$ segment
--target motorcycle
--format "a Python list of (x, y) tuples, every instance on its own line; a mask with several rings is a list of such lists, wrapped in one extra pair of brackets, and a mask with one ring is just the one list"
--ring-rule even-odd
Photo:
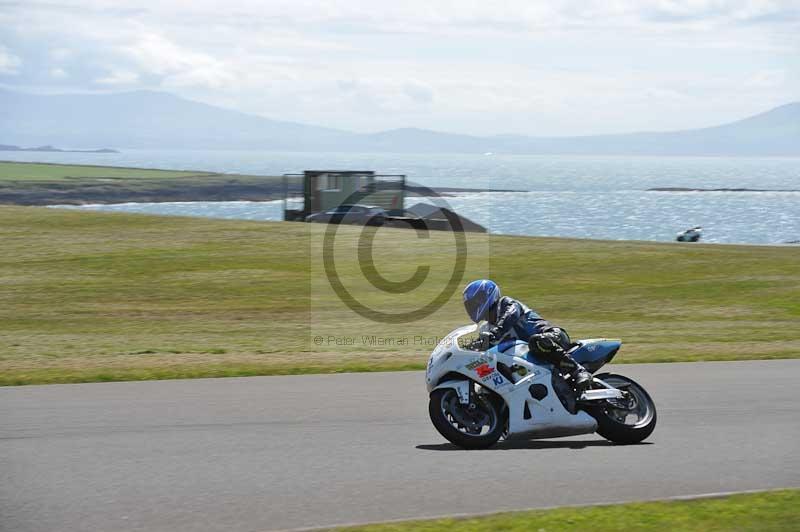
[(516, 339), (506, 340), (483, 352), (465, 340), (479, 330), (475, 324), (456, 329), (438, 343), (430, 357), (426, 372), (430, 419), (439, 433), (453, 444), (466, 449), (488, 448), (501, 439), (535, 439), (564, 437), (597, 432), (601, 436), (617, 444), (633, 444), (643, 441), (653, 432), (657, 418), (655, 404), (644, 388), (630, 378), (610, 373), (594, 374), (613, 358), (621, 347), (621, 340), (589, 339), (576, 342), (567, 352), (593, 375), (592, 383), (578, 391), (567, 372), (530, 352), (527, 342)]

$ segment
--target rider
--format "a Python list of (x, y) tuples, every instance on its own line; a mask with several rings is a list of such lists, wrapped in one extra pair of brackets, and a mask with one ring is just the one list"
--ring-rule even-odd
[(566, 352), (570, 345), (570, 338), (564, 330), (551, 324), (521, 302), (507, 296), (501, 297), (500, 290), (497, 284), (490, 280), (482, 279), (469, 283), (463, 293), (463, 300), (467, 313), (473, 322), (487, 321), (490, 326), (488, 330), (481, 332), (478, 342), (481, 350), (485, 350), (506, 338), (518, 338), (529, 343), (531, 350), (543, 355), (547, 359), (558, 366), (562, 365), (571, 367), (571, 374), (578, 390), (584, 389), (592, 380), (590, 373)]

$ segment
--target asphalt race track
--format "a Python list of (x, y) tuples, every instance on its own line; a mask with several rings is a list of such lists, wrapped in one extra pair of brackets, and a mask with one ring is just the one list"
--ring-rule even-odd
[(647, 444), (615, 447), (594, 435), (537, 442), (510, 442), (486, 451), (459, 451), (444, 442), (428, 421), (424, 376), (417, 372), (13, 387), (0, 389), (0, 529), (10, 531), (181, 531), (186, 530), (255, 531), (573, 504), (636, 500), (716, 492), (800, 486), (800, 359), (762, 362), (634, 365), (614, 366), (614, 370), (637, 379), (655, 397), (660, 422)]

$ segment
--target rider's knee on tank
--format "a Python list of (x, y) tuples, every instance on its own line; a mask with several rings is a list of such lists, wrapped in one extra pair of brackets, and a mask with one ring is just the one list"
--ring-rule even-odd
[(571, 343), (569, 336), (564, 330), (556, 327), (552, 327), (547, 331), (531, 335), (528, 341), (529, 348), (529, 352), (535, 356), (541, 359), (554, 364), (562, 362), (566, 356), (566, 351), (568, 350)]

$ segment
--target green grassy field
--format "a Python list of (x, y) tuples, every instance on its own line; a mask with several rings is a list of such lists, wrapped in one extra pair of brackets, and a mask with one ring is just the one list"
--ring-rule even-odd
[[(410, 323), (375, 323), (350, 313), (332, 294), (316, 260), (325, 225), (250, 222), (70, 211), (44, 208), (2, 206), (0, 216), (0, 384), (12, 384), (406, 369), (423, 369), (433, 338), (467, 322), (457, 294), (432, 316)], [(505, 292), (525, 301), (576, 337), (620, 337), (626, 342), (616, 360), (623, 362), (762, 359), (800, 357), (800, 249), (791, 247), (690, 245), (470, 235), (470, 259), (463, 281), (488, 274), (500, 282)], [(367, 229), (375, 237), (373, 251), (376, 268), (390, 280), (406, 279), (420, 264), (434, 264), (429, 281), (407, 295), (378, 291), (363, 281), (360, 228), (341, 226), (337, 245), (342, 250), (337, 265), (339, 276), (356, 297), (381, 309), (412, 310), (437, 294), (452, 268), (446, 259), (454, 238), (445, 232), (419, 239), (413, 230)], [(328, 338), (382, 336), (391, 341), (338, 343)], [(317, 335), (326, 340), (318, 345), (311, 340)]]
[(475, 518), (400, 522), (337, 529), (350, 532), (397, 532), (416, 531), (431, 532), (457, 530), (466, 532), (529, 531), (545, 532), (567, 530), (590, 530), (594, 532), (613, 531), (751, 531), (756, 532), (797, 530), (800, 526), (800, 490), (794, 489), (696, 500), (639, 503), (507, 513)]
[(73, 165), (0, 161), (0, 204), (36, 205), (139, 202), (164, 201), (203, 201), (276, 199), (280, 197), (284, 186), (281, 177), (243, 175), (198, 171), (178, 171), (86, 165)]
[(189, 177), (200, 177), (217, 175), (211, 172), (179, 171), (101, 166), (93, 165), (76, 165), (41, 163), (35, 163), (0, 161), (0, 181), (60, 181), (82, 179), (159, 179)]

